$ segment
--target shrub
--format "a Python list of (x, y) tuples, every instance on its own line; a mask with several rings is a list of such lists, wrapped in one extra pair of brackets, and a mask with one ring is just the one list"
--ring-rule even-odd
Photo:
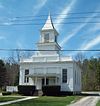
[(36, 89), (36, 87), (31, 85), (19, 85), (18, 88), (18, 93), (26, 96), (32, 96), (34, 93)]
[(11, 92), (2, 92), (3, 97), (4, 96), (7, 95), (11, 95)]
[(48, 85), (50, 86), (44, 86), (42, 87), (43, 95), (51, 96), (55, 96), (60, 95), (60, 86), (56, 86), (52, 85), (54, 86)]

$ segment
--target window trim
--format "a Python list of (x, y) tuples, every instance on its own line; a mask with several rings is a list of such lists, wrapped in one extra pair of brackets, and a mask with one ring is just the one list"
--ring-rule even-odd
[(62, 69), (62, 83), (67, 83), (67, 77), (68, 79), (67, 74), (67, 69)]
[(29, 83), (29, 77), (25, 76), (29, 74), (29, 69), (25, 69), (25, 71), (24, 76), (25, 74), (24, 79), (24, 83)]

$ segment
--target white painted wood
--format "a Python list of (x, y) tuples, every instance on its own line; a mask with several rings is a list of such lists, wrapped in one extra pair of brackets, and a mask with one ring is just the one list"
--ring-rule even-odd
[[(44, 78), (45, 80), (45, 84), (46, 86), (46, 78), (50, 79), (49, 80), (49, 85), (60, 85), (61, 87), (61, 91), (78, 92), (82, 91), (81, 90), (81, 69), (79, 67), (73, 60), (70, 56), (61, 56), (59, 52), (60, 48), (61, 49), (57, 42), (55, 42), (55, 36), (57, 36), (57, 33), (54, 27), (51, 19), (50, 16), (47, 18), (51, 20), (48, 20), (47, 20), (44, 26), (41, 31), (41, 34), (39, 43), (37, 45), (38, 50), (59, 50), (57, 51), (40, 51), (36, 52), (33, 56), (27, 59), (21, 59), (20, 62), (20, 74), (19, 79), (20, 77), (19, 84), (20, 85), (36, 85), (37, 90), (42, 88), (42, 78)], [(62, 69), (67, 69), (67, 82), (65, 83), (62, 82)], [(24, 82), (25, 74), (25, 69), (29, 69), (29, 75), (26, 76), (29, 77), (29, 82), (27, 83)], [(44, 42), (44, 36), (47, 32), (48, 33), (50, 34), (49, 38), (49, 42)], [(47, 22), (50, 21), (50, 24), (52, 25), (48, 25), (48, 28), (46, 28), (47, 26)], [(75, 83), (75, 71), (76, 73), (76, 78), (77, 78)]]

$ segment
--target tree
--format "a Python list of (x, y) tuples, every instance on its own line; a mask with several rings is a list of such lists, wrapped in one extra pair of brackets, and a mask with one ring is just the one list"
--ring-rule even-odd
[(78, 52), (80, 53), (76, 54), (75, 59), (75, 61), (78, 61), (83, 62), (83, 61), (86, 57), (82, 52)]
[(93, 57), (92, 57), (88, 59), (86, 59), (86, 56), (84, 54), (80, 53), (79, 53), (74, 57), (76, 58), (74, 58), (76, 62), (80, 67), (82, 70), (82, 90), (86, 90), (84, 91), (90, 90), (88, 91), (93, 90), (91, 91), (96, 90), (100, 90), (100, 57), (95, 58)]
[(7, 76), (6, 78), (7, 75), (6, 72), (6, 68), (4, 63), (3, 60), (0, 60), (0, 86), (1, 90), (4, 86), (6, 86), (7, 81), (6, 83), (7, 79), (6, 80)]
[(83, 90), (93, 90), (91, 91), (96, 90), (100, 90), (100, 58), (95, 58), (91, 57), (90, 59), (86, 59), (83, 61), (82, 68), (83, 66), (82, 71), (83, 69), (82, 73), (83, 71), (82, 76), (82, 86)]
[(5, 66), (6, 64), (7, 73), (8, 81), (8, 85), (15, 86), (13, 85), (18, 85), (19, 81), (18, 83), (19, 77), (19, 60), (20, 56), (18, 50), (15, 55), (15, 52), (12, 52), (10, 56), (9, 56), (7, 60), (6, 58), (6, 62)]
[(75, 55), (74, 59), (81, 68), (82, 68), (82, 66), (83, 62), (86, 57), (82, 52), (79, 52), (79, 53)]
[(99, 90), (100, 90), (100, 57), (97, 61), (97, 65), (96, 76), (96, 89)]
[(19, 76), (19, 66), (18, 62), (15, 61), (13, 57), (10, 57), (8, 61), (6, 63), (7, 74), (8, 80), (8, 85), (13, 85), (11, 86), (18, 85), (18, 82), (19, 78), (18, 80)]

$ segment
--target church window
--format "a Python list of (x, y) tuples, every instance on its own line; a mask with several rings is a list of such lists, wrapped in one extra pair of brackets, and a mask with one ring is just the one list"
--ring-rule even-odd
[(62, 81), (63, 83), (67, 83), (67, 69), (62, 69)]
[(29, 78), (27, 76), (29, 73), (29, 69), (25, 69), (25, 73), (24, 82), (27, 83), (29, 82)]
[(49, 42), (49, 33), (46, 33), (44, 36), (44, 42)]
[(77, 82), (77, 74), (75, 69), (75, 85)]
[(57, 36), (55, 36), (55, 42), (57, 42)]

